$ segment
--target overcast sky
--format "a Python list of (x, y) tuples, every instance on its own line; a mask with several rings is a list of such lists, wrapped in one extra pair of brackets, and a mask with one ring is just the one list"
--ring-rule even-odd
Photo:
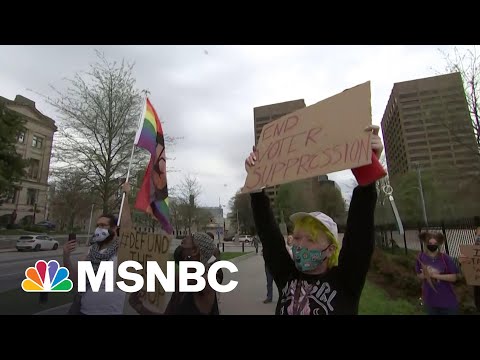
[[(176, 185), (186, 173), (196, 176), (202, 186), (201, 204), (207, 206), (228, 205), (228, 201), (245, 182), (244, 160), (254, 143), (253, 107), (303, 98), (308, 106), (360, 83), (371, 80), (373, 124), (379, 124), (394, 83), (435, 75), (446, 68), (440, 49), (452, 53), (454, 46), (206, 46), (0, 46), (0, 95), (13, 100), (18, 93), (35, 101), (38, 109), (54, 119), (56, 114), (38, 95), (28, 89), (45, 94), (51, 94), (49, 83), (62, 88), (63, 78), (70, 77), (77, 71), (88, 70), (89, 64), (96, 60), (94, 49), (102, 51), (111, 59), (135, 62), (134, 72), (138, 88), (150, 90), (150, 98), (162, 121), (164, 130), (168, 135), (182, 138), (174, 148), (166, 153), (175, 159), (168, 164), (177, 171), (168, 173), (168, 185)], [(330, 174), (331, 179), (336, 180), (346, 194), (353, 178), (349, 170)]]

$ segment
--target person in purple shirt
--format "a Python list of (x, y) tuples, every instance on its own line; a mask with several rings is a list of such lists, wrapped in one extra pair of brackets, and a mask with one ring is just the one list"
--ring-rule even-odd
[(453, 315), (458, 313), (459, 304), (452, 284), (456, 282), (459, 270), (452, 258), (448, 254), (441, 253), (439, 249), (445, 241), (444, 234), (425, 232), (420, 234), (420, 239), (423, 243), (426, 250), (418, 256), (415, 267), (418, 278), (422, 280), (422, 298), (427, 315)]

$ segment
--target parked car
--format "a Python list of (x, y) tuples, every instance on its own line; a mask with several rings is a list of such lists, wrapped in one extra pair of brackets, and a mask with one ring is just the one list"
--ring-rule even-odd
[(42, 221), (36, 224), (35, 225), (35, 226), (44, 227), (49, 230), (54, 230), (56, 228), (56, 224), (52, 222), (48, 221)]
[(41, 234), (39, 235), (24, 235), (20, 236), (16, 243), (16, 248), (18, 251), (29, 250), (33, 250), (37, 251), (42, 250), (56, 250), (59, 246), (59, 242), (48, 236), (48, 235)]
[(248, 243), (252, 241), (253, 239), (254, 238), (250, 235), (240, 235), (239, 238), (239, 242), (243, 242)]
[(234, 235), (230, 235), (230, 236), (225, 237), (223, 241), (225, 242), (229, 242), (234, 241)]

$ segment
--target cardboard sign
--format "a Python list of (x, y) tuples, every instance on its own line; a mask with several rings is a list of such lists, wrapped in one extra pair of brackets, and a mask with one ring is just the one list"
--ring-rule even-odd
[(419, 260), (422, 270), (422, 274), (423, 274), (425, 279), (432, 289), (436, 292), (438, 292), (437, 291), (430, 276), (430, 273), (427, 266), (422, 262)]
[[(167, 263), (169, 259), (169, 250), (172, 237), (165, 232), (155, 233), (149, 233), (137, 232), (134, 228), (120, 228), (120, 245), (118, 251), (118, 264), (128, 260), (138, 261), (142, 265), (143, 269), (136, 272), (141, 274), (144, 280), (144, 288), (141, 289), (146, 292), (147, 282), (146, 271), (147, 261), (156, 261), (161, 269), (166, 275)], [(150, 292), (146, 294), (143, 304), (148, 310), (159, 312), (164, 308), (165, 302), (165, 292), (158, 280), (156, 280), (155, 292)], [(124, 281), (128, 286), (133, 285), (133, 281), (118, 279), (118, 281)], [(134, 268), (129, 268), (128, 272), (134, 272)]]
[(308, 107), (293, 112), (267, 124), (262, 129), (257, 148), (257, 160), (248, 173), (242, 192), (246, 193), (267, 187), (321, 175), (346, 169), (351, 169), (372, 163), (372, 153), (370, 141), (371, 134), (363, 130), (371, 124), (371, 101), (370, 82), (366, 82)]
[(468, 258), (462, 264), (462, 271), (465, 277), (467, 284), (473, 286), (480, 286), (480, 245), (460, 245), (460, 250), (463, 255)]

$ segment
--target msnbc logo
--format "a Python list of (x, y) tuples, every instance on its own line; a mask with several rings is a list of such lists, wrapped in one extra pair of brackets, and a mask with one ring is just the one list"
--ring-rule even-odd
[(26, 279), (23, 280), (21, 286), (25, 292), (68, 292), (74, 287), (72, 282), (69, 278), (68, 280), (69, 272), (65, 267), (60, 267), (58, 262), (54, 260), (47, 262), (43, 260), (39, 260), (35, 263), (35, 267), (28, 267), (25, 272)]

